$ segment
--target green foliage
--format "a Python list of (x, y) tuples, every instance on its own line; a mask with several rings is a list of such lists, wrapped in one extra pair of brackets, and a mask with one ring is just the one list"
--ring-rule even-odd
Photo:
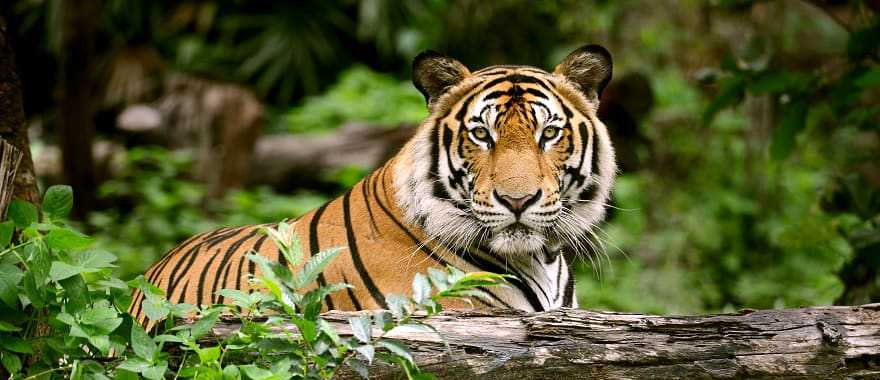
[(427, 116), (427, 109), (423, 96), (408, 82), (402, 82), (386, 74), (380, 74), (361, 66), (356, 66), (341, 73), (337, 82), (321, 95), (306, 98), (302, 105), (294, 108), (283, 117), (284, 129), (292, 133), (327, 130), (341, 126), (344, 122), (351, 121), (369, 122), (392, 126), (407, 122), (418, 123)]
[[(863, 244), (867, 240), (880, 241), (880, 192), (870, 171), (875, 170), (880, 155), (874, 146), (865, 148), (862, 141), (876, 138), (880, 109), (877, 105), (880, 85), (879, 52), (880, 48), (880, 18), (873, 16), (848, 35), (846, 60), (839, 59), (832, 70), (796, 69), (777, 67), (723, 65), (724, 83), (740, 83), (737, 97), (728, 97), (724, 85), (707, 109), (708, 121), (721, 108), (734, 106), (742, 102), (745, 94), (754, 98), (768, 96), (778, 112), (769, 147), (773, 170), (765, 174), (771, 179), (779, 177), (780, 193), (794, 189), (785, 200), (806, 194), (812, 189), (823, 188), (819, 196), (802, 199), (800, 213), (787, 207), (779, 210), (788, 226), (799, 226), (799, 233), (789, 232), (774, 219), (762, 219), (768, 230), (763, 232), (771, 243), (786, 245), (792, 251), (807, 251), (839, 271), (842, 265), (841, 255), (831, 255), (818, 247), (827, 246), (832, 251), (842, 252), (847, 245), (854, 248), (855, 265), (864, 262), (864, 258), (876, 254), (877, 244)], [(821, 294), (830, 294), (822, 291), (840, 287), (827, 278), (811, 278), (814, 290)], [(802, 262), (784, 263), (794, 276), (815, 272)], [(798, 172), (798, 166), (812, 166), (815, 172), (824, 171), (829, 178), (823, 180), (814, 175)], [(765, 269), (744, 276), (747, 280), (771, 278), (778, 282), (778, 276), (769, 276)], [(863, 279), (851, 277), (845, 269), (842, 278), (853, 286), (864, 286)], [(817, 219), (805, 216), (803, 210), (821, 206), (830, 216), (814, 210)], [(752, 293), (768, 293), (771, 286), (749, 288)], [(880, 288), (875, 285), (869, 292), (880, 297)], [(859, 186), (845, 186), (842, 181), (859, 182)], [(844, 302), (860, 302), (844, 294)], [(825, 239), (817, 242), (815, 236), (821, 236)], [(838, 159), (825, 161), (824, 156)], [(803, 242), (813, 242), (811, 247)], [(803, 186), (807, 180), (811, 186)]]
[(90, 216), (89, 226), (96, 231), (96, 245), (119, 256), (119, 273), (122, 278), (130, 278), (144, 271), (151, 264), (181, 241), (200, 232), (220, 226), (267, 223), (298, 216), (324, 202), (326, 197), (309, 194), (302, 194), (295, 196), (282, 196), (264, 188), (247, 191), (230, 192), (222, 201), (206, 203), (204, 186), (184, 176), (193, 162), (188, 155), (155, 147), (139, 147), (128, 151), (124, 170), (125, 176), (105, 182), (101, 187), (101, 197), (120, 205), (115, 208), (94, 213)]
[[(393, 311), (381, 311), (350, 319), (352, 337), (344, 337), (319, 315), (326, 296), (351, 286), (347, 284), (333, 284), (310, 289), (316, 278), (342, 251), (338, 248), (326, 250), (306, 259), (291, 224), (284, 222), (264, 230), (292, 266), (286, 266), (257, 255), (249, 257), (261, 267), (261, 274), (252, 280), (252, 284), (267, 291), (250, 293), (234, 290), (222, 290), (217, 293), (233, 301), (233, 306), (218, 305), (199, 309), (190, 305), (169, 303), (162, 291), (140, 276), (126, 284), (113, 275), (115, 255), (91, 247), (91, 239), (67, 226), (62, 216), (69, 208), (72, 193), (69, 186), (55, 186), (46, 191), (41, 220), (37, 208), (17, 200), (14, 214), (20, 223), (15, 240), (2, 244), (0, 257), (0, 363), (13, 379), (76, 379), (143, 378), (159, 380), (168, 377), (206, 379), (329, 379), (345, 364), (367, 378), (370, 364), (380, 361), (399, 366), (408, 379), (429, 379), (434, 377), (418, 368), (407, 346), (385, 336), (395, 328), (403, 326), (434, 331), (412, 315), (418, 311), (430, 316), (440, 311), (443, 299), (485, 295), (476, 287), (504, 285), (506, 276), (483, 273), (463, 273), (454, 269), (430, 271), (430, 278), (419, 274), (413, 282), (413, 298), (390, 295)], [(141, 289), (145, 296), (142, 306), (149, 320), (155, 322), (161, 333), (152, 336), (127, 313), (131, 288)], [(200, 342), (223, 315), (240, 317), (241, 331), (212, 345)], [(179, 347), (184, 355), (173, 364), (166, 349), (170, 344)], [(295, 334), (280, 328), (283, 323), (292, 323), (299, 331)], [(197, 317), (194, 323), (175, 325), (175, 319)]]
[[(202, 310), (196, 323), (175, 327), (153, 338), (132, 328), (132, 341), (137, 357), (128, 359), (121, 367), (148, 377), (148, 371), (158, 368), (163, 370), (168, 366), (160, 351), (163, 343), (176, 343), (184, 349), (184, 358), (175, 376), (187, 378), (239, 378), (262, 379), (280, 378), (329, 379), (345, 364), (366, 378), (374, 360), (400, 366), (407, 378), (414, 379), (434, 378), (418, 369), (408, 347), (385, 336), (395, 328), (404, 327), (435, 331), (412, 315), (420, 310), (429, 316), (441, 311), (440, 301), (444, 299), (484, 295), (477, 287), (505, 284), (505, 276), (483, 273), (466, 274), (451, 268), (446, 271), (432, 270), (430, 284), (422, 274), (413, 281), (414, 298), (396, 295), (387, 296), (391, 310), (365, 313), (348, 321), (353, 336), (345, 338), (319, 315), (325, 299), (331, 294), (352, 286), (347, 284), (331, 284), (310, 289), (316, 278), (340, 253), (340, 248), (323, 251), (305, 260), (298, 238), (293, 233), (292, 225), (283, 222), (265, 231), (291, 265), (286, 266), (254, 254), (249, 257), (261, 268), (260, 274), (251, 281), (253, 285), (266, 291), (250, 293), (234, 290), (222, 290), (217, 293), (233, 302), (233, 307), (218, 306)], [(239, 317), (243, 327), (235, 334), (214, 346), (206, 346), (198, 342), (218, 320), (221, 312)], [(160, 312), (151, 314), (149, 318), (154, 321), (183, 314), (172, 310), (181, 307), (163, 300), (160, 291), (140, 277), (130, 283), (146, 292), (148, 302), (158, 302)], [(286, 323), (296, 325), (298, 333), (294, 334), (280, 327)], [(439, 290), (432, 294), (432, 284)]]
[[(91, 247), (91, 240), (65, 223), (64, 218), (71, 208), (72, 192), (69, 186), (55, 186), (47, 190), (41, 210), (26, 202), (16, 200), (10, 210), (10, 216), (16, 223), (16, 239), (3, 241), (0, 257), (0, 354), (3, 366), (12, 378), (48, 378), (65, 374), (88, 378), (104, 378), (104, 368), (99, 359), (114, 350), (121, 352), (126, 349), (126, 341), (118, 334), (131, 326), (131, 319), (118, 311), (128, 306), (129, 288), (112, 274), (115, 258), (111, 253)], [(23, 365), (31, 354), (38, 354), (36, 363)]]
[(815, 191), (829, 183), (827, 161), (822, 144), (803, 145), (799, 150), (800, 161), (782, 162), (770, 158), (769, 150), (759, 150), (743, 141), (742, 134), (749, 129), (746, 119), (736, 113), (718, 113), (709, 129), (700, 130), (688, 101), (696, 96), (683, 91), (682, 78), (669, 75), (657, 76), (658, 101), (676, 122), (666, 126), (655, 126), (650, 131), (653, 141), (675, 142), (656, 146), (652, 154), (670, 160), (665, 167), (620, 176), (615, 184), (613, 217), (597, 233), (611, 259), (596, 266), (582, 265), (578, 278), (578, 296), (583, 307), (656, 313), (697, 313), (744, 308), (795, 307), (808, 304), (831, 304), (843, 292), (843, 285), (837, 273), (852, 255), (852, 250), (838, 229), (840, 221), (817, 207), (822, 197)]

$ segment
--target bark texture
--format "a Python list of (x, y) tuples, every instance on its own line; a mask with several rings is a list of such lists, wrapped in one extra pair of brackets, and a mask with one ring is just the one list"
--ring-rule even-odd
[(26, 200), (33, 203), (38, 204), (40, 199), (30, 149), (23, 106), (21, 83), (15, 67), (15, 60), (11, 45), (10, 37), (12, 33), (8, 30), (5, 20), (0, 15), (0, 139), (4, 140), (23, 153), (13, 184), (13, 190), (12, 197)]
[[(880, 303), (856, 307), (817, 307), (781, 310), (743, 311), (737, 314), (697, 316), (659, 316), (567, 309), (538, 313), (527, 313), (505, 310), (464, 312), (455, 310), (426, 320), (439, 331), (452, 348), (446, 351), (439, 335), (420, 331), (393, 331), (390, 337), (405, 341), (412, 350), (420, 367), (443, 379), (630, 379), (653, 378), (665, 379), (738, 378), (853, 378), (880, 379)], [(330, 312), (324, 316), (342, 334), (350, 333), (346, 320), (357, 313)], [(214, 337), (227, 336), (239, 327), (234, 323), (220, 323), (213, 329)], [(374, 368), (372, 373), (380, 378), (393, 378), (397, 375), (386, 368)], [(342, 378), (356, 378), (355, 374), (343, 374)]]

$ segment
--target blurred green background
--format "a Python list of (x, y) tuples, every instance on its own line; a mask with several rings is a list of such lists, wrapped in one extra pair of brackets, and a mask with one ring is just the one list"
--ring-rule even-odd
[[(43, 185), (62, 182), (75, 185), (80, 228), (98, 237), (99, 245), (120, 257), (120, 275), (130, 279), (184, 238), (215, 226), (274, 221), (294, 217), (342, 192), (394, 150), (426, 113), (423, 98), (408, 81), (411, 58), (424, 48), (443, 51), (474, 69), (500, 63), (528, 64), (549, 70), (571, 50), (586, 43), (600, 43), (614, 54), (615, 78), (602, 100), (601, 117), (610, 127), (622, 167), (608, 219), (596, 233), (598, 250), (577, 266), (580, 307), (655, 313), (692, 313), (880, 301), (880, 130), (877, 123), (880, 112), (880, 4), (876, 1), (800, 1), (698, 0), (619, 1), (407, 0), (271, 1), (18, 0), (4, 3), (21, 72), (37, 170)], [(323, 161), (310, 173), (295, 156), (308, 144), (331, 148), (314, 157)], [(61, 136), (71, 126), (90, 135), (85, 146), (65, 147)], [(59, 156), (90, 161), (80, 173), (63, 170)], [(369, 159), (329, 160), (334, 156), (366, 149)], [(385, 144), (378, 154), (344, 139)], [(87, 97), (86, 106), (70, 111), (71, 94)], [(219, 151), (234, 164), (204, 159)]]

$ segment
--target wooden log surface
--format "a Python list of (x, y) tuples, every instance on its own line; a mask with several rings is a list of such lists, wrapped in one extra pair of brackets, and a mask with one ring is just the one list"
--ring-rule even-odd
[[(406, 342), (413, 352), (420, 367), (434, 373), (439, 379), (562, 379), (721, 378), (839, 378), (880, 379), (880, 303), (854, 307), (817, 307), (777, 310), (745, 310), (738, 313), (700, 316), (662, 316), (569, 309), (532, 313), (507, 310), (448, 311), (424, 320), (442, 333), (442, 338), (436, 334), (413, 329), (394, 329), (389, 336)], [(351, 333), (346, 320), (358, 313), (333, 311), (323, 315), (343, 335)], [(214, 338), (227, 336), (239, 328), (236, 322), (222, 322), (213, 329)], [(380, 368), (372, 373), (381, 378), (394, 376), (389, 368)], [(451, 347), (447, 351), (441, 339), (445, 339)], [(343, 378), (356, 378), (354, 374), (343, 374)]]

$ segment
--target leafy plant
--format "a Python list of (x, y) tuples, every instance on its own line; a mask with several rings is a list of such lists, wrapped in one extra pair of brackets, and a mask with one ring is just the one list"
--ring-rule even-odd
[[(70, 227), (64, 221), (72, 206), (72, 190), (66, 186), (55, 186), (47, 189), (41, 208), (20, 200), (14, 200), (9, 209), (9, 221), (0, 224), (1, 247), (0, 258), (0, 348), (0, 358), (5, 369), (12, 378), (45, 378), (62, 373), (77, 377), (102, 376), (104, 366), (100, 360), (114, 350), (125, 351), (127, 340), (119, 333), (131, 325), (131, 319), (118, 311), (126, 309), (129, 296), (129, 286), (112, 275), (115, 257), (107, 251), (90, 248), (92, 239)], [(39, 360), (26, 366), (32, 355)]]
[[(366, 377), (370, 364), (377, 360), (399, 365), (409, 379), (433, 378), (417, 367), (410, 352), (402, 343), (385, 336), (395, 328), (403, 326), (434, 330), (413, 316), (419, 312), (429, 316), (440, 312), (443, 299), (487, 296), (477, 288), (505, 284), (505, 276), (486, 273), (465, 273), (449, 267), (446, 272), (432, 269), (427, 276), (418, 274), (413, 282), (413, 296), (388, 295), (390, 309), (349, 319), (352, 337), (340, 335), (320, 314), (324, 299), (335, 291), (352, 287), (344, 283), (311, 288), (316, 278), (342, 251), (332, 248), (305, 259), (291, 225), (283, 222), (265, 231), (281, 252), (296, 270), (258, 255), (249, 256), (262, 270), (252, 283), (266, 292), (246, 293), (232, 289), (218, 292), (235, 304), (202, 307), (168, 302), (162, 291), (141, 276), (126, 283), (113, 276), (115, 255), (91, 247), (93, 240), (68, 226), (64, 221), (72, 206), (72, 191), (67, 185), (48, 188), (41, 208), (16, 199), (9, 208), (9, 221), (0, 224), (0, 363), (11, 378), (43, 379), (58, 378), (85, 379), (134, 378), (161, 379), (173, 374), (177, 378), (216, 379), (269, 379), (282, 378), (329, 379), (345, 364)], [(127, 313), (131, 287), (144, 291), (143, 311), (161, 333), (153, 337)], [(228, 338), (211, 344), (204, 340), (223, 315), (239, 318), (242, 329)], [(168, 353), (169, 344), (178, 347), (183, 356), (175, 359)], [(298, 328), (296, 334), (280, 327), (288, 321)], [(176, 325), (184, 317), (192, 323)]]
[(351, 121), (369, 122), (392, 126), (407, 122), (412, 123), (419, 122), (428, 115), (423, 96), (408, 82), (401, 82), (388, 75), (375, 72), (365, 67), (356, 66), (341, 73), (336, 83), (329, 88), (323, 95), (306, 98), (302, 104), (292, 109), (282, 119), (282, 127), (278, 130), (286, 130), (292, 133), (329, 130), (341, 126), (344, 122)]

